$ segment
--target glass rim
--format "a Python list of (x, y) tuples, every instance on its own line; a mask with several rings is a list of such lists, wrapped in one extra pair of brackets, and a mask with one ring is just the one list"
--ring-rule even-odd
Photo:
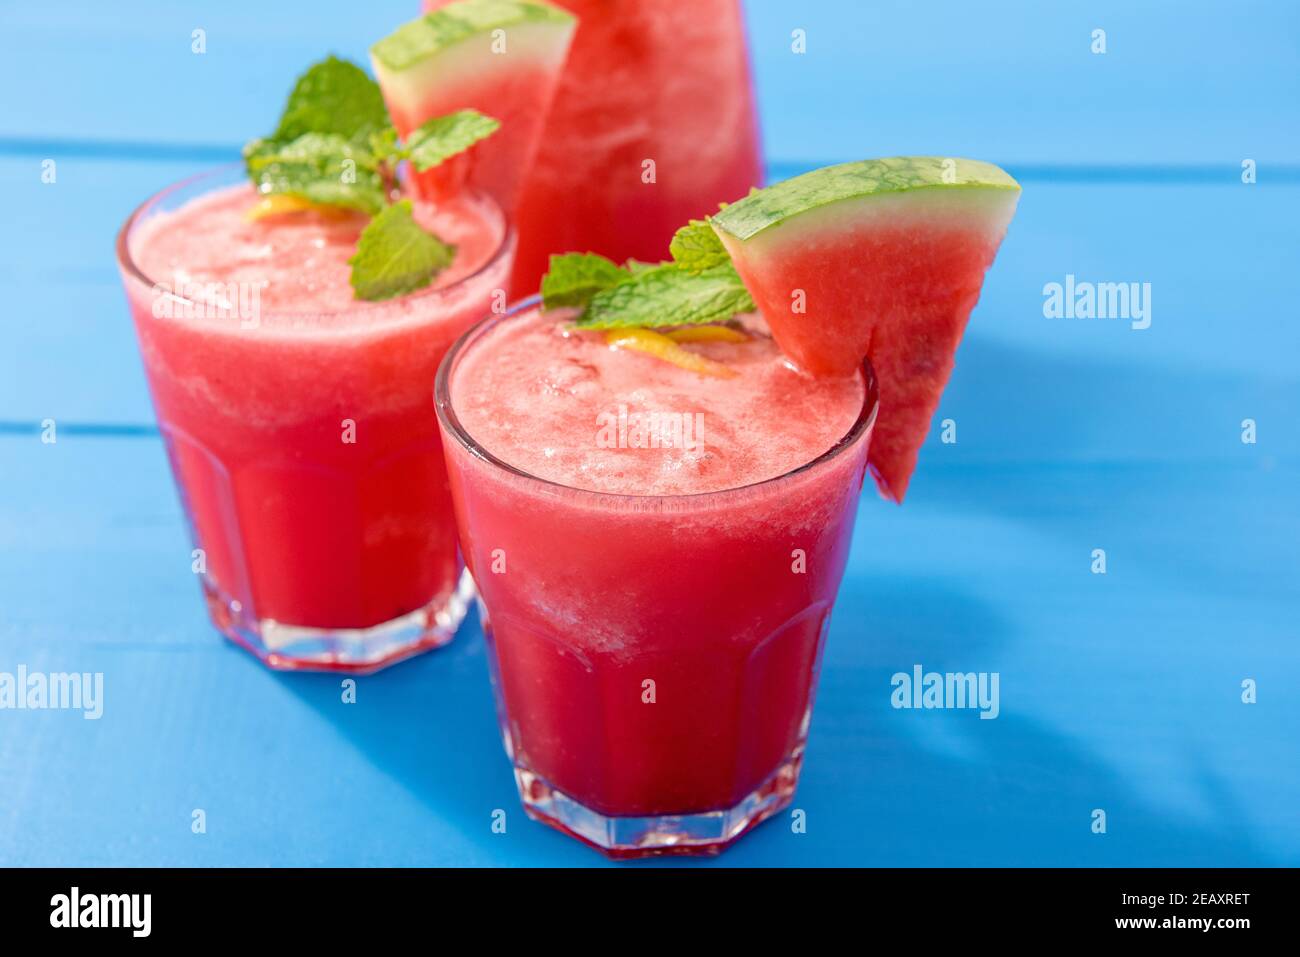
[[(395, 304), (443, 297), (459, 291), (467, 285), (497, 267), (514, 246), (515, 226), (510, 215), (494, 197), (480, 190), (466, 192), (474, 199), (487, 202), (500, 218), (501, 236), (491, 254), (478, 268), (446, 286), (433, 286), (391, 299), (373, 301), (354, 300), (345, 308), (303, 311), (284, 309), (267, 309), (269, 315), (290, 316), (338, 316), (350, 313), (392, 309)], [(195, 173), (167, 185), (147, 197), (132, 210), (120, 228), (115, 239), (115, 253), (118, 264), (129, 279), (136, 279), (151, 289), (161, 285), (159, 281), (148, 276), (135, 260), (130, 249), (130, 233), (142, 219), (144, 213), (156, 203), (171, 195), (209, 179), (216, 179), (244, 169), (242, 162), (231, 162)], [(175, 291), (168, 295), (177, 303), (198, 306), (203, 305)]]
[(491, 466), (531, 482), (577, 495), (631, 502), (700, 502), (711, 498), (753, 491), (778, 484), (830, 462), (858, 443), (874, 427), (879, 409), (878, 387), (874, 370), (865, 357), (861, 367), (864, 389), (862, 408), (849, 430), (825, 451), (801, 465), (780, 474), (752, 483), (707, 491), (663, 494), (600, 491), (543, 478), (505, 462), (482, 446), (462, 424), (452, 405), (450, 393), (451, 370), (460, 355), (468, 350), (473, 342), (501, 323), (541, 304), (541, 295), (533, 295), (514, 302), (502, 313), (484, 317), (459, 336), (443, 357), (436, 372), (433, 396), (436, 413), (441, 425), (470, 455)]

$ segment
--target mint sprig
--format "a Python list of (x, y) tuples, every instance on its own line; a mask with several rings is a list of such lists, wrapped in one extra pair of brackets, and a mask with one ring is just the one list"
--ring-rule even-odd
[(243, 149), (248, 176), (261, 195), (292, 195), (320, 205), (356, 211), (373, 217), (361, 234), (356, 255), (351, 258), (351, 284), (358, 299), (382, 300), (427, 286), (454, 258), (455, 247), (422, 228), (413, 218), (410, 200), (393, 203), (399, 164), (406, 161), (421, 173), (467, 150), (499, 128), (499, 121), (471, 109), (426, 121), (403, 142), (391, 124), (379, 86), (356, 64), (331, 56), (309, 67), (297, 80), (273, 135), (251, 141)]
[(723, 246), (707, 220), (694, 220), (677, 231), (670, 245), (671, 261), (653, 264), (630, 260), (623, 266), (595, 253), (574, 253), (552, 256), (547, 274), (542, 278), (541, 291), (544, 309), (576, 307), (580, 310), (574, 324), (581, 328), (598, 329), (677, 326), (726, 322), (739, 312), (753, 311), (756, 307)]

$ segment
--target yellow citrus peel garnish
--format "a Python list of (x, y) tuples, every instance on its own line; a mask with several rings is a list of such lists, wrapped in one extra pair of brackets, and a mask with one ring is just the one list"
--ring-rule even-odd
[(310, 211), (337, 218), (349, 215), (348, 211), (338, 207), (315, 203), (300, 196), (281, 194), (271, 194), (264, 197), (246, 212), (245, 217), (246, 221), (257, 221), (271, 216)]
[(738, 373), (726, 365), (684, 348), (667, 335), (649, 329), (639, 328), (609, 329), (604, 336), (611, 347), (630, 349), (644, 353), (701, 375), (722, 378), (734, 378)]
[(749, 341), (749, 337), (743, 332), (730, 326), (718, 325), (700, 325), (678, 328), (663, 334), (676, 343), (703, 342), (716, 342), (739, 343)]

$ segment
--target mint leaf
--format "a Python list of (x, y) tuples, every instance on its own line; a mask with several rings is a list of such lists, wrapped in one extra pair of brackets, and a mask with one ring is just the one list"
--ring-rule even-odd
[(254, 140), (245, 147), (244, 156), (249, 175), (260, 193), (296, 195), (314, 202), (375, 214), (384, 207), (386, 194), (385, 183), (372, 154), (336, 133), (307, 133), (287, 142), (275, 140)]
[(591, 253), (570, 253), (551, 256), (548, 270), (541, 283), (541, 292), (546, 309), (570, 306), (585, 306), (595, 294), (606, 288), (631, 280), (632, 276), (606, 257)]
[(427, 121), (409, 134), (406, 144), (406, 155), (416, 170), (422, 172), (467, 149), (477, 142), (496, 132), (500, 125), (498, 120), (471, 109), (466, 109)]
[(756, 306), (734, 268), (729, 261), (693, 274), (673, 262), (642, 272), (623, 282), (601, 290), (594, 295), (575, 324), (580, 327), (594, 329), (688, 325), (730, 320), (737, 313), (755, 310)]
[(428, 286), (436, 274), (450, 265), (454, 258), (456, 246), (445, 243), (422, 228), (413, 218), (411, 200), (403, 200), (383, 209), (362, 231), (356, 253), (348, 260), (352, 268), (350, 282), (358, 298), (371, 301), (393, 298)]
[(725, 248), (707, 220), (691, 220), (689, 224), (678, 229), (670, 243), (670, 254), (675, 264), (691, 273), (698, 273), (724, 263), (730, 263), (730, 258)]
[(298, 78), (288, 100), (273, 139), (290, 142), (307, 133), (336, 134), (364, 145), (371, 133), (388, 127), (390, 123), (379, 86), (358, 65), (332, 56), (311, 66)]

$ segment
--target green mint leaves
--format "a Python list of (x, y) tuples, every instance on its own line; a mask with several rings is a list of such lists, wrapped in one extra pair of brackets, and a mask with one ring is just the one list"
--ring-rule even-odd
[(243, 153), (248, 176), (262, 195), (292, 195), (320, 205), (350, 210), (373, 217), (359, 239), (357, 254), (351, 258), (351, 283), (359, 299), (386, 299), (427, 286), (452, 260), (455, 249), (424, 230), (413, 218), (409, 200), (393, 204), (398, 164), (405, 161), (420, 173), (468, 149), (500, 128), (499, 121), (470, 109), (427, 121), (402, 142), (391, 125), (379, 86), (356, 64), (331, 56), (311, 66), (295, 83), (273, 136), (248, 142)]
[(728, 322), (736, 313), (751, 311), (757, 308), (708, 221), (694, 220), (676, 233), (669, 248), (673, 261), (657, 264), (630, 261), (622, 268), (607, 258), (591, 253), (574, 253), (552, 256), (548, 272), (542, 279), (541, 292), (545, 308), (578, 307), (581, 311), (574, 324), (581, 328), (600, 329), (631, 327), (657, 327)]
[(252, 141), (244, 147), (244, 159), (251, 180), (263, 195), (295, 195), (316, 203), (375, 214), (386, 204), (388, 184), (373, 146), (374, 139), (391, 129), (379, 86), (357, 65), (332, 56), (311, 66), (295, 83), (273, 136)]
[(289, 141), (255, 140), (245, 150), (245, 162), (250, 176), (263, 195), (282, 194), (300, 196), (314, 203), (340, 207), (374, 215), (385, 207), (388, 187), (372, 155), (365, 149), (334, 133), (309, 132)]
[(390, 123), (380, 88), (359, 66), (331, 55), (312, 66), (298, 78), (286, 104), (273, 139), (280, 141), (292, 140), (306, 133), (336, 133), (350, 140), (365, 144), (370, 134), (388, 127)]
[(641, 272), (629, 280), (603, 290), (593, 297), (575, 324), (584, 328), (656, 327), (727, 322), (737, 313), (754, 310), (755, 306), (734, 267), (728, 262), (697, 273), (691, 273), (672, 263)]
[(423, 172), (468, 149), (479, 141), (495, 133), (500, 127), (500, 121), (471, 109), (464, 110), (431, 119), (410, 133), (404, 145), (390, 126), (369, 135), (369, 150), (377, 163), (392, 165), (404, 160), (409, 161), (417, 172)]
[(406, 156), (417, 171), (423, 172), (468, 149), (477, 142), (493, 134), (500, 126), (500, 121), (473, 110), (468, 109), (429, 120), (413, 131), (407, 139)]
[(546, 309), (572, 306), (585, 307), (597, 293), (632, 279), (632, 273), (623, 269), (605, 257), (591, 253), (570, 253), (551, 256), (548, 271), (542, 278), (540, 289)]
[(372, 301), (387, 299), (414, 291), (429, 285), (435, 275), (450, 265), (454, 258), (455, 247), (442, 241), (418, 225), (413, 218), (411, 200), (402, 200), (383, 209), (365, 228), (360, 237), (356, 253), (349, 260), (352, 270), (350, 281), (358, 298)]
[(670, 244), (670, 254), (674, 263), (692, 273), (698, 273), (724, 263), (730, 264), (730, 257), (712, 227), (707, 220), (691, 220), (688, 225), (677, 230)]

